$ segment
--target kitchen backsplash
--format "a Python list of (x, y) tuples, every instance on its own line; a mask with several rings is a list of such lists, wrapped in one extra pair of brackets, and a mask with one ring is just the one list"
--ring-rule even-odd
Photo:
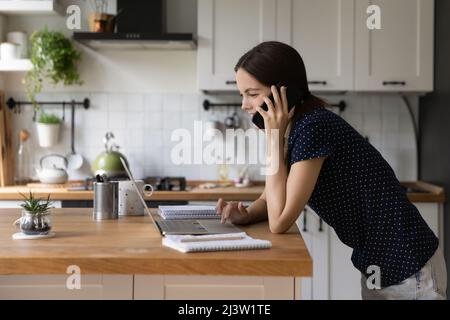
[[(77, 106), (75, 118), (75, 150), (83, 155), (86, 161), (82, 169), (69, 172), (69, 179), (81, 179), (91, 175), (89, 166), (98, 154), (104, 150), (103, 139), (107, 131), (113, 131), (116, 142), (129, 161), (135, 177), (142, 177), (158, 175), (184, 176), (189, 179), (210, 180), (217, 180), (219, 176), (219, 165), (175, 165), (171, 160), (171, 149), (178, 143), (171, 140), (171, 133), (178, 128), (185, 128), (193, 132), (193, 124), (195, 120), (207, 121), (216, 120), (221, 122), (234, 111), (238, 111), (243, 129), (249, 128), (249, 117), (237, 108), (227, 107), (214, 108), (204, 112), (202, 104), (205, 99), (215, 102), (240, 103), (240, 97), (236, 95), (170, 94), (115, 94), (98, 92), (92, 93), (56, 93), (40, 94), (37, 99), (43, 101), (81, 100), (87, 97), (91, 99), (91, 107), (87, 110)], [(417, 160), (413, 126), (406, 107), (399, 94), (347, 94), (343, 95), (322, 95), (323, 98), (331, 103), (336, 103), (343, 99), (348, 105), (342, 116), (377, 148), (394, 169), (399, 180), (417, 180)], [(27, 129), (31, 134), (30, 146), (32, 150), (34, 167), (39, 166), (39, 159), (44, 155), (50, 153), (68, 154), (70, 150), (70, 129), (71, 119), (70, 108), (65, 107), (65, 119), (60, 142), (57, 146), (47, 149), (39, 147), (37, 140), (37, 132), (32, 120), (33, 110), (28, 106), (23, 106), (20, 113), (14, 113), (15, 144), (18, 144), (18, 132), (22, 129)], [(251, 165), (249, 171), (252, 179), (263, 180), (259, 173), (259, 166)], [(63, 112), (62, 107), (43, 106), (44, 110), (62, 116)], [(229, 165), (229, 178), (234, 178), (242, 166)], [(8, 92), (7, 97), (11, 96), (18, 100), (26, 99), (24, 92)], [(418, 96), (409, 96), (409, 100), (417, 115)], [(255, 146), (250, 146), (251, 153)]]

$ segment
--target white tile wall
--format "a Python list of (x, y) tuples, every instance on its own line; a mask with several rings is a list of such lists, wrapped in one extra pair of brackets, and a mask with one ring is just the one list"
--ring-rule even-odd
[[(106, 132), (111, 131), (115, 134), (116, 142), (129, 160), (136, 178), (154, 175), (176, 175), (185, 176), (189, 179), (218, 179), (218, 165), (174, 165), (171, 160), (171, 151), (176, 142), (171, 141), (171, 132), (178, 128), (187, 128), (193, 135), (193, 125), (195, 120), (216, 120), (221, 122), (239, 108), (219, 108), (208, 111), (203, 110), (202, 103), (205, 98), (213, 102), (225, 102), (240, 103), (240, 96), (227, 94), (211, 96), (199, 94), (116, 94), (97, 92), (95, 93), (62, 93), (40, 94), (37, 99), (50, 101), (91, 98), (91, 109), (76, 108), (75, 150), (85, 156), (86, 163), (83, 168), (75, 172), (69, 172), (71, 180), (91, 176), (89, 165), (103, 149), (103, 139)], [(348, 107), (341, 115), (376, 147), (391, 165), (400, 180), (416, 180), (417, 162), (415, 141), (411, 120), (400, 96), (396, 94), (348, 94), (344, 95), (328, 95), (322, 97), (332, 104), (344, 99)], [(34, 165), (38, 165), (40, 157), (51, 152), (56, 152), (64, 155), (70, 152), (70, 124), (71, 116), (69, 106), (65, 110), (65, 120), (62, 132), (61, 142), (55, 147), (44, 149), (38, 146), (36, 129), (32, 121), (33, 112), (31, 107), (23, 106), (21, 112), (14, 115), (14, 126), (16, 133), (25, 128), (30, 131)], [(258, 165), (250, 165), (249, 171), (254, 179), (261, 179)], [(411, 96), (409, 99), (417, 115), (418, 105), (418, 96)], [(230, 178), (233, 178), (242, 166), (230, 165)], [(248, 117), (240, 112), (243, 129), (250, 126)], [(23, 92), (11, 92), (7, 94), (17, 99), (26, 99)], [(45, 110), (62, 115), (62, 108), (49, 108), (44, 106)], [(256, 152), (258, 146), (250, 146), (250, 152)], [(192, 148), (192, 156), (202, 150)], [(264, 141), (257, 141), (260, 148), (264, 145)], [(203, 148), (210, 143), (204, 141)]]

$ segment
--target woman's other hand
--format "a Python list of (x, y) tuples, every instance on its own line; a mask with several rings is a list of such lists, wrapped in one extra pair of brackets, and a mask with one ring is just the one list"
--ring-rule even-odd
[(216, 208), (216, 212), (221, 215), (221, 223), (225, 223), (227, 220), (234, 224), (248, 224), (250, 221), (250, 216), (247, 210), (244, 206), (242, 202), (225, 202), (221, 197), (217, 203)]

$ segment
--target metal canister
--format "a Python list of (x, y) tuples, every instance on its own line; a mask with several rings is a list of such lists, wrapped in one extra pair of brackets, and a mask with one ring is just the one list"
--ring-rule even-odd
[(98, 220), (114, 219), (118, 219), (118, 181), (110, 181), (106, 182), (93, 182), (94, 196), (94, 204), (93, 219)]

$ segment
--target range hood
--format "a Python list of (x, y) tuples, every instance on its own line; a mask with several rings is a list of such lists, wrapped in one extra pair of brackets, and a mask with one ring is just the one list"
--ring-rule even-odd
[(169, 33), (165, 31), (166, 27), (165, 0), (139, 1), (131, 0), (117, 0), (116, 32), (74, 32), (73, 39), (95, 50), (108, 49), (176, 49), (195, 49), (196, 43), (192, 33)]
[(151, 34), (141, 33), (107, 33), (85, 32), (75, 32), (73, 35), (73, 39), (95, 50), (117, 49), (121, 50), (134, 49), (196, 49), (196, 44), (192, 34), (184, 33)]

